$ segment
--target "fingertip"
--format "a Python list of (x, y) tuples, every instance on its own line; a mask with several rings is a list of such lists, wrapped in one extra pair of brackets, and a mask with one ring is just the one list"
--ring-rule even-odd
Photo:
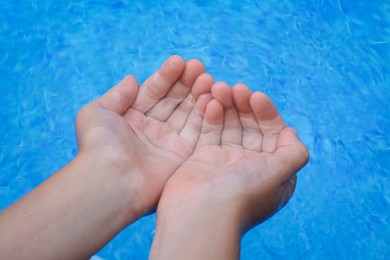
[(188, 67), (193, 68), (195, 67), (203, 72), (204, 72), (205, 68), (205, 67), (202, 61), (201, 61), (197, 59), (191, 59), (187, 61), (186, 64)]
[(191, 59), (185, 63), (185, 68), (183, 73), (180, 79), (182, 83), (187, 86), (193, 86), (198, 76), (202, 74), (204, 71), (204, 66), (202, 62), (196, 59)]
[(212, 100), (208, 102), (205, 113), (205, 120), (206, 120), (210, 123), (222, 123), (223, 121), (223, 110), (224, 110), (223, 106), (218, 100), (214, 99), (212, 99)]
[(122, 81), (123, 81), (128, 84), (125, 85), (132, 85), (130, 86), (136, 85), (138, 88), (138, 81), (135, 76), (131, 74), (127, 74), (123, 79)]
[(238, 94), (245, 93), (249, 93), (249, 96), (253, 93), (251, 89), (244, 83), (239, 82), (239, 83), (234, 84), (232, 88), (232, 92), (233, 96)]
[(310, 157), (308, 149), (305, 144), (301, 142), (295, 129), (291, 127), (285, 127), (280, 133), (277, 140), (276, 149), (277, 150), (283, 147), (294, 147), (294, 157), (298, 158), (300, 163), (298, 164), (304, 165), (309, 161), (309, 157)]
[(251, 93), (250, 102), (252, 103), (250, 104), (257, 105), (263, 102), (263, 101), (267, 101), (269, 99), (267, 95), (262, 92), (258, 91)]
[(250, 99), (252, 93), (253, 93), (246, 84), (242, 83), (236, 83), (232, 88), (232, 94), (234, 103), (237, 108), (238, 111), (242, 113), (247, 113), (251, 112)]
[(214, 79), (212, 75), (206, 72), (202, 73), (198, 78), (201, 78), (202, 81), (207, 81), (205, 80), (209, 81), (212, 81), (214, 84)]
[(292, 135), (295, 135), (295, 139), (297, 140), (299, 147), (300, 153), (303, 159), (302, 160), (303, 165), (307, 164), (310, 159), (310, 155), (308, 147), (301, 141), (295, 129), (291, 128), (290, 129), (291, 133), (292, 131)]
[(136, 78), (132, 75), (126, 75), (119, 83), (106, 92), (103, 96), (98, 99), (98, 101), (102, 106), (115, 112), (121, 114), (125, 112), (132, 104), (134, 101), (138, 91), (138, 82)]
[(220, 102), (223, 106), (225, 108), (229, 108), (234, 106), (233, 98), (232, 95), (232, 91), (228, 84), (224, 82), (218, 82), (214, 84), (211, 89), (211, 92), (214, 98)]
[(242, 82), (237, 82), (239, 83), (234, 84), (232, 88), (233, 89), (249, 89), (249, 88), (246, 84)]
[(223, 106), (218, 100), (214, 99), (212, 99), (212, 101), (211, 99), (207, 105), (207, 109), (218, 110), (223, 110)]
[(250, 99), (250, 105), (255, 115), (258, 120), (265, 121), (273, 119), (278, 117), (279, 113), (276, 107), (269, 97), (265, 94), (261, 92), (255, 92), (251, 94)]
[(299, 142), (299, 139), (297, 134), (295, 130), (291, 127), (284, 127), (286, 128), (282, 129), (278, 137), (277, 148), (283, 146), (295, 144), (297, 142)]
[(203, 73), (197, 77), (194, 84), (193, 88), (191, 89), (191, 93), (195, 100), (199, 98), (202, 94), (209, 93), (211, 92), (211, 89), (214, 83), (214, 79), (213, 78), (210, 74), (206, 73)]
[(203, 85), (207, 85), (208, 87), (208, 92), (211, 92), (211, 89), (214, 83), (214, 79), (212, 75), (208, 73), (204, 72), (206, 73), (202, 73), (198, 78), (199, 82), (203, 84)]
[(290, 140), (293, 142), (301, 144), (303, 146), (302, 149), (307, 150), (308, 150), (305, 144), (301, 141), (297, 132), (294, 128), (290, 127), (286, 127), (285, 131), (289, 133), (287, 134), (285, 134), (290, 136)]
[(226, 82), (221, 81), (219, 82), (215, 82), (213, 86), (212, 87), (212, 93), (214, 97), (214, 94), (218, 95), (216, 96), (223, 94), (221, 93), (227, 92), (231, 90), (229, 86)]
[(200, 95), (198, 99), (197, 100), (196, 105), (199, 112), (203, 114), (205, 111), (209, 103), (212, 99), (212, 97), (210, 93), (208, 93)]
[[(161, 65), (160, 72), (164, 74), (165, 75), (171, 75), (175, 76), (180, 75), (183, 71), (185, 67), (185, 62), (183, 58), (181, 56), (177, 55), (172, 55)], [(176, 77), (175, 77), (171, 80), (170, 81), (170, 83), (174, 83), (172, 81), (176, 80)], [(167, 79), (171, 79), (168, 76)]]
[(299, 137), (295, 129), (291, 127), (288, 127), (289, 131), (291, 131), (293, 135), (295, 135), (298, 139)]
[(179, 55), (175, 54), (168, 57), (167, 61), (166, 59), (166, 63), (167, 63), (171, 65), (182, 64), (186, 63), (185, 62), (184, 58)]
[(204, 114), (200, 136), (196, 146), (197, 149), (206, 145), (208, 146), (213, 145), (220, 145), (221, 141), (221, 135), (223, 127), (223, 123), (224, 111), (223, 106), (217, 99), (212, 99), (207, 105), (206, 110)]

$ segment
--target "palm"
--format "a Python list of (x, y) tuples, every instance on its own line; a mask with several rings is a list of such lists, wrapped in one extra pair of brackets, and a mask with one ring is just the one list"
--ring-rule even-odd
[(96, 107), (94, 112), (97, 116), (93, 124), (89, 124), (89, 128), (86, 133), (87, 137), (93, 145), (88, 149), (99, 150), (109, 150), (109, 157), (123, 157), (128, 168), (140, 173), (146, 178), (150, 179), (149, 183), (152, 187), (154, 183), (161, 187), (166, 180), (183, 161), (187, 159), (195, 146), (181, 136), (164, 122), (159, 121), (140, 112), (131, 108), (122, 116), (108, 109)]
[(140, 170), (144, 171), (148, 174), (154, 174), (158, 176), (164, 176), (164, 179), (168, 178), (176, 169), (180, 165), (189, 157), (193, 150), (195, 144), (192, 144), (182, 136), (171, 128), (165, 123), (145, 115), (134, 109), (130, 109), (126, 112), (125, 117), (129, 138), (127, 155), (133, 160), (133, 164)]
[(235, 147), (229, 146), (224, 146), (210, 145), (196, 150), (192, 156), (181, 166), (178, 172), (185, 172), (193, 178), (202, 178), (200, 174), (196, 173), (195, 168), (200, 172), (209, 172), (213, 174), (202, 175), (208, 179), (225, 178), (229, 175), (239, 175), (248, 161), (255, 160), (260, 160), (262, 161), (266, 159), (266, 155), (264, 154), (245, 149), (239, 146)]
[[(187, 182), (192, 186), (189, 188), (195, 190), (203, 188), (204, 185), (212, 185), (217, 184), (218, 189), (228, 184), (231, 178), (241, 177), (240, 172), (249, 160), (260, 158), (263, 159), (261, 155), (255, 152), (243, 149), (242, 147), (223, 147), (216, 145), (209, 145), (196, 150), (189, 158), (175, 173), (170, 180), (169, 187), (173, 192), (171, 193), (180, 192), (180, 187), (185, 187), (182, 191), (188, 192), (188, 188)], [(173, 194), (172, 197), (182, 197), (182, 194)]]

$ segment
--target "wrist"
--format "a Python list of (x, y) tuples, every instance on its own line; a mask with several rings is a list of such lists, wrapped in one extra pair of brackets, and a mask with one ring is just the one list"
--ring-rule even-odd
[(166, 207), (158, 207), (157, 212), (157, 223), (156, 232), (152, 247), (150, 258), (153, 259), (238, 259), (240, 250), (239, 249), (240, 242), (243, 232), (239, 211), (235, 206), (219, 204), (206, 196), (199, 196), (188, 202), (183, 201), (180, 205), (169, 205)]
[(84, 169), (80, 177), (80, 183), (88, 184), (85, 188), (85, 192), (90, 192), (96, 196), (95, 201), (101, 200), (100, 207), (109, 207), (116, 219), (116, 221), (121, 228), (133, 222), (145, 214), (140, 198), (141, 182), (136, 178), (140, 175), (135, 174), (135, 170), (126, 162), (117, 157), (105, 153), (93, 152), (80, 152), (71, 163)]

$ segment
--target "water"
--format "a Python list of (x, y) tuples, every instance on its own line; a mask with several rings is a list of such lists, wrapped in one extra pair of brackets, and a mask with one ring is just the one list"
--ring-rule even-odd
[[(286, 121), (298, 130), (301, 138), (308, 146), (311, 154), (311, 161), (299, 174), (297, 189), (291, 203), (273, 218), (249, 232), (242, 241), (242, 259), (301, 259), (390, 259), (390, 135), (390, 1), (351, 1), (338, 0), (306, 1), (171, 1), (75, 1), (12, 1), (0, 0), (0, 141), (0, 209), (3, 209), (32, 189), (70, 160), (76, 153), (73, 125), (75, 115), (81, 106), (100, 95), (127, 73), (133, 73), (141, 82), (156, 69), (167, 56), (176, 53), (188, 59), (194, 57), (201, 59), (217, 80), (223, 80), (231, 84), (242, 80), (253, 89), (266, 92), (275, 102)], [(146, 259), (152, 241), (156, 218), (150, 215), (126, 229), (97, 254), (103, 259)]]

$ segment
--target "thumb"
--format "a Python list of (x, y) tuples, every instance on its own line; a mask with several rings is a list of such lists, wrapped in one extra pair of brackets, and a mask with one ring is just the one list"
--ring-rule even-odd
[(281, 176), (282, 180), (286, 182), (290, 180), (291, 176), (301, 169), (309, 160), (309, 153), (307, 148), (299, 139), (296, 132), (293, 128), (284, 128), (280, 133), (277, 139), (276, 148), (275, 152), (271, 156), (271, 162), (272, 166)]
[(134, 101), (138, 91), (138, 83), (135, 77), (131, 75), (127, 75), (123, 80), (109, 90), (101, 97), (97, 101), (100, 105), (119, 114), (122, 114), (127, 111)]

